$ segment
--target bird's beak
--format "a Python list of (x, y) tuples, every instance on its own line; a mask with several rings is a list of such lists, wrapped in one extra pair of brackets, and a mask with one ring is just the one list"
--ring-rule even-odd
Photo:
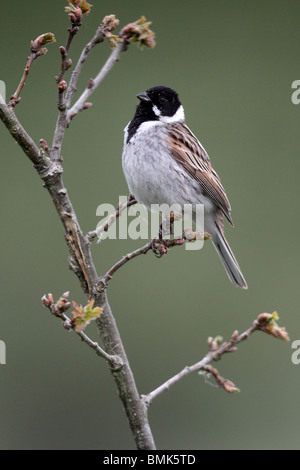
[(149, 102), (151, 101), (147, 93), (145, 92), (139, 94), (138, 93), (137, 98), (142, 101)]

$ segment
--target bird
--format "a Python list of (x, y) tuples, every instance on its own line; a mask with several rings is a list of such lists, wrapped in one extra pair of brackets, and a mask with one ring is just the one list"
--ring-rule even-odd
[(204, 229), (210, 234), (212, 242), (224, 266), (230, 280), (236, 286), (247, 289), (247, 284), (236, 259), (224, 235), (224, 216), (233, 227), (230, 204), (219, 177), (213, 168), (208, 154), (197, 138), (188, 127), (185, 122), (185, 113), (177, 92), (167, 86), (154, 86), (137, 95), (139, 101), (133, 118), (124, 129), (124, 142), (122, 156), (122, 166), (129, 190), (134, 196), (138, 203), (143, 204), (151, 211), (151, 204), (177, 204), (182, 207), (186, 204), (204, 204)]

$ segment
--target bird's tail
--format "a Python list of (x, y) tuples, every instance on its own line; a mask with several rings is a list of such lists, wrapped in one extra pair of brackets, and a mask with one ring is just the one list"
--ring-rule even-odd
[(230, 279), (233, 284), (247, 290), (248, 287), (240, 268), (237, 262), (225, 237), (217, 226), (217, 229), (212, 237), (212, 241), (215, 248), (221, 260)]

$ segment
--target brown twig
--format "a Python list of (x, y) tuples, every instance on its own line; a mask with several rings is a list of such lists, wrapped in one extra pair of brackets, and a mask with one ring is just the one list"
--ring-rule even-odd
[[(107, 30), (106, 19), (105, 17), (104, 19), (98, 27), (93, 37), (84, 48), (71, 75), (69, 84), (66, 91), (65, 99), (63, 101), (63, 92), (66, 90), (58, 90), (59, 94), (59, 108), (60, 112), (57, 121), (52, 144), (51, 153), (51, 158), (54, 160), (59, 160), (60, 158), (62, 144), (66, 130), (71, 120), (78, 112), (91, 106), (91, 103), (86, 104), (86, 99), (74, 108), (69, 110), (73, 96), (76, 91), (77, 80), (88, 57), (93, 48), (98, 44), (104, 41)], [(105, 71), (102, 72), (102, 80), (119, 59), (119, 54), (113, 51), (105, 66), (108, 62), (111, 66)], [(92, 88), (86, 88), (90, 90), (89, 95), (90, 96), (97, 86), (94, 83)], [(125, 50), (125, 47), (119, 50)], [(105, 65), (101, 70), (102, 71), (104, 69)], [(57, 83), (60, 83), (64, 80), (62, 80)]]
[(55, 77), (57, 84), (61, 82), (64, 78), (65, 73), (69, 69), (72, 64), (68, 58), (68, 56), (71, 44), (74, 37), (77, 33), (80, 25), (82, 24), (80, 23), (76, 25), (72, 25), (68, 30), (69, 34), (65, 46), (60, 46), (59, 50), (61, 55), (61, 65), (59, 75)]
[(42, 46), (52, 42), (56, 42), (53, 33), (46, 33), (37, 37), (35, 40), (30, 42), (31, 53), (29, 57), (27, 57), (26, 65), (22, 76), (18, 86), (15, 92), (11, 97), (8, 105), (13, 108), (19, 103), (21, 99), (20, 94), (25, 84), (26, 80), (31, 68), (33, 61), (39, 57), (47, 53), (47, 49)]
[(27, 59), (26, 65), (22, 76), (18, 86), (15, 92), (11, 97), (10, 100), (9, 105), (14, 108), (19, 102), (21, 100), (20, 95), (21, 92), (24, 86), (32, 64), (35, 58), (36, 58), (36, 54), (35, 53), (31, 53), (29, 57)]
[[(233, 382), (225, 378), (220, 375), (217, 369), (210, 365), (205, 365), (207, 366), (203, 366), (201, 370), (205, 373), (206, 376), (213, 376), (214, 379), (218, 386), (222, 388), (229, 393), (234, 393), (239, 392), (239, 389), (235, 386)], [(199, 374), (201, 374), (201, 371), (199, 371)]]
[[(107, 75), (112, 68), (120, 59), (120, 54), (128, 48), (124, 40), (116, 45), (106, 62), (96, 76), (96, 77), (89, 81), (86, 88), (76, 102), (67, 112), (67, 118), (69, 122), (79, 111), (83, 110), (88, 99)], [(86, 58), (92, 47), (103, 39), (104, 33), (100, 27), (98, 34), (84, 50), (72, 75), (66, 98), (66, 105), (68, 108), (75, 90), (77, 79)]]
[[(118, 270), (129, 261), (140, 255), (146, 254), (151, 250), (155, 253), (156, 257), (160, 258), (168, 253), (168, 249), (177, 246), (182, 246), (186, 242), (192, 242), (196, 240), (201, 238), (204, 240), (210, 239), (210, 235), (206, 232), (202, 233), (194, 232), (189, 231), (187, 236), (184, 232), (181, 236), (168, 239), (164, 239), (160, 236), (154, 238), (143, 246), (125, 255), (116, 263), (109, 269), (105, 275), (100, 278), (97, 284), (97, 289), (101, 292), (102, 290), (107, 288), (109, 282), (114, 274)], [(193, 233), (193, 236), (190, 234)]]
[(109, 228), (120, 216), (123, 211), (129, 207), (137, 203), (137, 202), (133, 195), (130, 194), (126, 202), (122, 204), (121, 202), (119, 203), (117, 208), (116, 211), (109, 216), (106, 222), (96, 229), (87, 233), (86, 237), (91, 243), (97, 236), (100, 240), (101, 233), (106, 232), (107, 232)]
[(98, 356), (106, 360), (110, 363), (112, 367), (116, 369), (122, 367), (123, 363), (122, 359), (116, 355), (112, 355), (108, 354), (105, 350), (100, 347), (98, 343), (93, 341), (82, 331), (77, 331), (74, 327), (69, 317), (64, 313), (71, 307), (71, 303), (68, 300), (69, 292), (65, 292), (58, 300), (56, 303), (53, 300), (53, 294), (44, 295), (42, 298), (42, 302), (45, 307), (49, 309), (52, 315), (62, 320), (62, 323), (65, 329), (69, 331), (71, 330), (75, 332), (85, 344), (95, 351)]
[(75, 17), (71, 19), (71, 26), (68, 30), (68, 35), (67, 40), (65, 46), (60, 46), (59, 50), (61, 55), (61, 65), (59, 75), (55, 77), (58, 87), (58, 110), (65, 110), (64, 96), (64, 92), (66, 89), (66, 82), (64, 81), (64, 77), (66, 72), (72, 65), (72, 61), (68, 57), (70, 48), (74, 37), (78, 32), (79, 28), (81, 25), (81, 19)]
[(105, 18), (98, 27), (92, 39), (90, 40), (82, 51), (74, 70), (71, 76), (70, 82), (66, 96), (66, 105), (69, 109), (71, 102), (72, 98), (76, 90), (77, 81), (80, 74), (83, 66), (88, 56), (94, 47), (98, 44), (104, 41), (107, 28), (106, 23), (106, 18)]
[(220, 360), (224, 354), (236, 351), (236, 346), (243, 341), (256, 331), (262, 331), (271, 335), (278, 339), (289, 340), (288, 335), (285, 329), (277, 325), (278, 316), (276, 312), (270, 313), (262, 313), (255, 319), (250, 327), (246, 331), (239, 335), (237, 331), (233, 333), (229, 342), (223, 342), (222, 337), (208, 338), (209, 351), (203, 359), (193, 365), (184, 367), (181, 371), (169, 379), (150, 393), (142, 396), (143, 400), (148, 407), (153, 400), (153, 399), (160, 395), (181, 380), (191, 374), (196, 372), (205, 371), (213, 375), (218, 384), (222, 386), (226, 391), (232, 393), (238, 391), (238, 390), (232, 382), (220, 376), (217, 370), (208, 366), (208, 364), (214, 361)]

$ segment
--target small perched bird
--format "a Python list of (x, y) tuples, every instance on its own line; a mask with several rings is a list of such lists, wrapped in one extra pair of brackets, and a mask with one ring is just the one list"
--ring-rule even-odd
[(232, 226), (233, 224), (230, 204), (219, 178), (212, 166), (209, 156), (199, 141), (185, 123), (185, 114), (177, 93), (173, 90), (164, 86), (156, 86), (136, 96), (140, 100), (134, 116), (125, 129), (124, 144), (122, 159), (123, 169), (129, 189), (139, 203), (144, 204), (149, 210), (152, 204), (178, 204), (182, 207), (186, 204), (204, 204), (204, 228), (211, 236), (213, 244), (220, 257), (228, 275), (232, 283), (247, 290), (247, 283), (224, 235), (223, 228), (224, 215)]

